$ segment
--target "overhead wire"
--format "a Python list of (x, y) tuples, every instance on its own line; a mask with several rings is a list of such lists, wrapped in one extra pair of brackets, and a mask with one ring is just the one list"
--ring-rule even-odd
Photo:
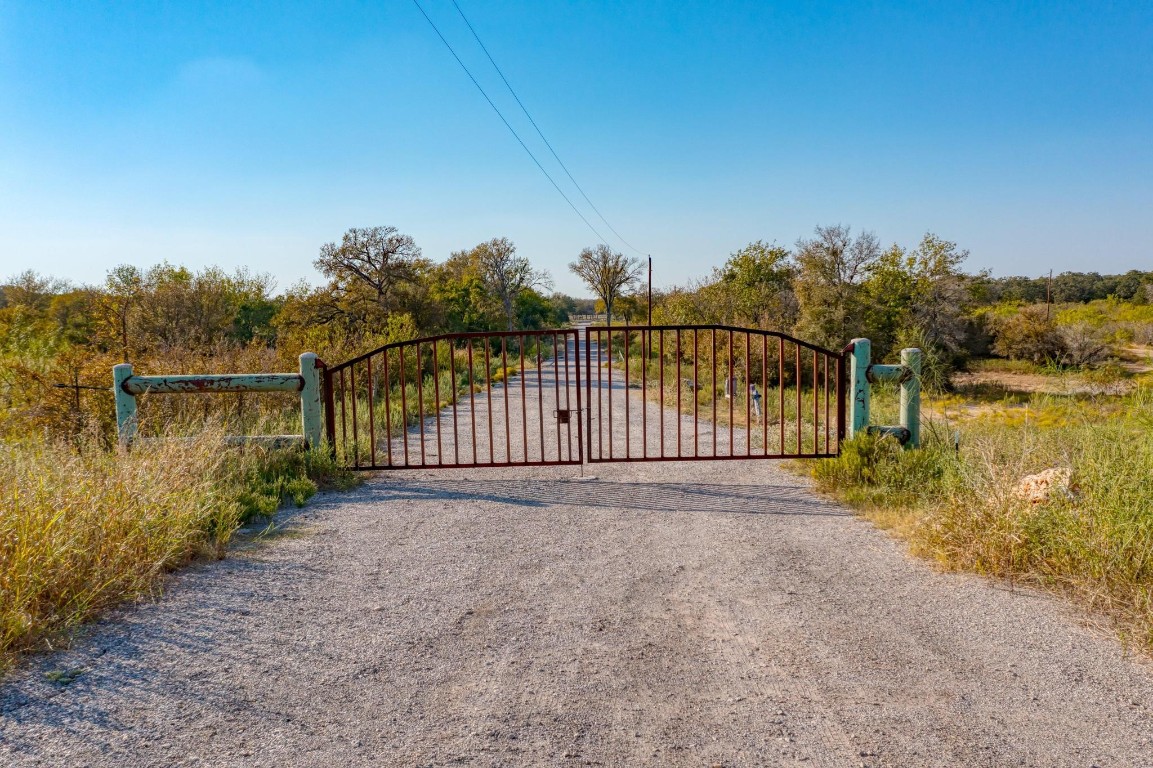
[(418, 0), (413, 0), (413, 2), (437, 35), (478, 90), (535, 164), (562, 197), (585, 224), (597, 237), (601, 242), (607, 245), (607, 241), (581, 212), (548, 172), (505, 117), (456, 52)]
[(587, 203), (613, 234), (625, 245), (638, 254), (643, 254), (640, 250), (629, 243), (611, 224), (596, 206), (573, 176), (552, 145), (545, 136), (511, 85), (503, 72), (483, 42), (456, 0), (451, 1), (476, 41), (535, 130), (556, 161), (564, 171), (566, 175)]

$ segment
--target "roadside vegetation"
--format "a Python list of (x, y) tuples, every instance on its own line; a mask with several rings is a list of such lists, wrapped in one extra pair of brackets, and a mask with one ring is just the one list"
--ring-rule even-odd
[[(1153, 377), (1140, 377), (1124, 395), (1022, 393), (988, 388), (958, 392), (926, 407), (923, 450), (905, 451), (891, 439), (866, 435), (846, 444), (840, 459), (810, 464), (818, 487), (853, 505), (872, 520), (908, 539), (916, 552), (949, 569), (971, 571), (1063, 593), (1094, 612), (1109, 616), (1133, 647), (1153, 650)], [(1023, 479), (1054, 469), (1069, 473), (1031, 499)], [(892, 411), (894, 396), (890, 393), (878, 399)]]
[[(304, 350), (336, 363), (390, 343), (450, 332), (524, 330), (563, 326), (570, 316), (610, 312), (614, 327), (646, 320), (641, 263), (601, 246), (584, 249), (570, 266), (594, 298), (551, 293), (552, 278), (499, 236), (434, 261), (394, 226), (353, 228), (318, 250), (319, 285), (297, 284), (278, 291), (272, 275), (162, 265), (113, 267), (99, 285), (78, 285), (27, 271), (0, 282), (0, 667), (20, 651), (60, 643), (72, 627), (117, 602), (140, 598), (157, 589), (163, 574), (195, 558), (219, 556), (239, 524), (288, 503), (302, 504), (317, 488), (351, 483), (326, 452), (224, 449), (223, 435), (299, 432), (298, 401), (288, 394), (150, 396), (141, 399), (142, 436), (190, 438), (126, 452), (116, 447), (110, 379), (113, 364), (128, 361), (139, 374), (291, 371)], [(662, 325), (721, 324), (783, 332), (835, 351), (857, 335), (871, 338), (876, 362), (895, 362), (902, 346), (924, 350), (925, 450), (905, 453), (886, 441), (865, 439), (847, 446), (841, 459), (813, 465), (820, 485), (911, 540), (917, 550), (945, 565), (1045, 585), (1110, 613), (1142, 644), (1153, 648), (1153, 488), (1153, 421), (1148, 370), (1153, 369), (1153, 272), (1066, 273), (1051, 279), (964, 273), (965, 250), (931, 233), (910, 248), (831, 225), (790, 246), (758, 241), (737, 250), (701, 280), (653, 293), (653, 322)], [(475, 344), (423, 352), (437, 358), (406, 371), (404, 406), (398, 389), (357, 412), (392, 420), (394, 430), (520, 370), (520, 346), (513, 340), (510, 359), (477, 360)], [(716, 385), (662, 370), (647, 348), (645, 374), (705, 414), (723, 397)], [(1073, 489), (1042, 504), (1024, 504), (1011, 491), (1024, 475), (1050, 468), (1070, 468)], [(771, 368), (772, 354), (738, 352), (732, 365)], [(876, 420), (894, 422), (895, 396), (880, 390)], [(526, 347), (526, 359), (550, 357), (547, 348)], [(747, 419), (743, 401), (730, 418), (738, 426)], [(800, 392), (804, 415), (814, 403), (812, 392)], [(687, 364), (712, 354), (696, 349)]]

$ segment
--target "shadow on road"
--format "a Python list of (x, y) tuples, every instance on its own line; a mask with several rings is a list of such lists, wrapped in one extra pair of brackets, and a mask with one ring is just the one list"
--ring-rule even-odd
[(573, 506), (666, 512), (847, 516), (851, 514), (813, 496), (807, 488), (785, 486), (650, 482), (624, 482), (566, 479), (480, 480), (436, 479), (408, 479), (374, 483), (362, 492), (366, 501), (396, 502), (434, 500), (474, 500), (529, 507)]

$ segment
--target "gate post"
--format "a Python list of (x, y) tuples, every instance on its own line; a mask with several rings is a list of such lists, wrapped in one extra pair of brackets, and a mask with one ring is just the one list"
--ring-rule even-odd
[(322, 430), (321, 415), (321, 393), (319, 369), (317, 365), (317, 354), (309, 352), (299, 355), (299, 371), (302, 381), (300, 394), (302, 425), (302, 431), (307, 449), (320, 447)]
[(125, 389), (123, 385), (133, 374), (133, 366), (127, 362), (113, 367), (113, 373), (114, 383), (113, 388), (115, 403), (116, 419), (119, 443), (123, 446), (128, 446), (135, 437), (137, 428), (137, 406), (136, 397)]
[(857, 433), (866, 431), (870, 417), (869, 410), (871, 393), (868, 372), (871, 362), (871, 341), (865, 338), (852, 339), (852, 352), (850, 352), (850, 378), (848, 439), (852, 439)]
[(920, 386), (921, 364), (921, 350), (917, 348), (906, 348), (901, 351), (901, 366), (906, 369), (907, 373), (902, 379), (900, 393), (900, 426), (908, 430), (907, 448), (920, 448)]

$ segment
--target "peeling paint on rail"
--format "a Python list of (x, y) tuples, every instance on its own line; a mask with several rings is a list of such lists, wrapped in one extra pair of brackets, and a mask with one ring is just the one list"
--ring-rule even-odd
[(304, 387), (304, 378), (297, 374), (224, 374), (216, 375), (133, 376), (122, 383), (123, 391), (133, 395), (168, 393), (185, 393), (208, 392), (214, 393), (233, 392), (300, 392)]

